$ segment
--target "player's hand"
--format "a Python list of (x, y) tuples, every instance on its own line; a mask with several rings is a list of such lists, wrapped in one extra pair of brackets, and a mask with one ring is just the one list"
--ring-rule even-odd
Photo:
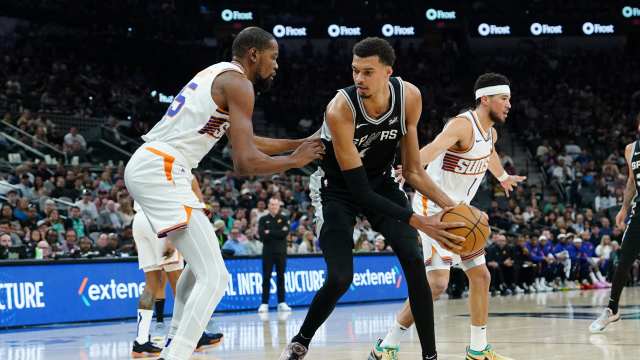
[(624, 230), (626, 226), (625, 222), (627, 215), (627, 210), (623, 207), (622, 207), (617, 214), (615, 220), (617, 226), (622, 230)]
[(461, 245), (466, 239), (448, 232), (447, 229), (462, 227), (466, 225), (462, 222), (449, 222), (445, 223), (441, 221), (443, 214), (450, 209), (448, 208), (439, 213), (428, 217), (415, 214), (410, 218), (410, 225), (423, 232), (436, 241), (441, 244), (444, 248), (459, 254), (462, 249)]
[(517, 187), (518, 183), (522, 182), (526, 180), (526, 176), (510, 175), (505, 181), (501, 182), (500, 183), (500, 184), (505, 191), (506, 196), (509, 197), (510, 192), (512, 191), (514, 187)]
[(321, 131), (322, 127), (320, 127), (316, 132), (304, 139), (306, 141), (320, 140), (321, 138)]
[(403, 169), (402, 165), (398, 165), (393, 171), (393, 175), (394, 179), (395, 182), (402, 185), (404, 184), (405, 180), (403, 176)]
[(314, 140), (306, 140), (295, 150), (291, 156), (295, 159), (296, 167), (303, 167), (309, 163), (315, 160), (321, 159), (325, 152), (324, 146), (319, 138)]

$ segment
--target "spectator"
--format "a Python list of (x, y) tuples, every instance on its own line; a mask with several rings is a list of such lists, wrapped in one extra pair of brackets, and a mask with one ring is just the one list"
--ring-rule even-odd
[(76, 231), (72, 229), (68, 229), (65, 234), (65, 242), (61, 245), (60, 250), (63, 254), (61, 255), (64, 257), (78, 257), (80, 254), (80, 249), (77, 243), (77, 236)]
[(293, 233), (289, 233), (288, 235), (287, 233), (287, 253), (288, 255), (297, 254), (298, 252), (298, 244), (296, 243), (296, 239)]
[(129, 226), (125, 226), (120, 237), (120, 245), (118, 249), (119, 253), (124, 253), (132, 256), (137, 255), (136, 250), (135, 244), (132, 231), (132, 225), (127, 225)]
[[(39, 253), (41, 257), (40, 258), (44, 260), (48, 260), (52, 258), (52, 249), (49, 243), (48, 242), (43, 240), (44, 241), (40, 241), (37, 245), (38, 250), (39, 250), (37, 254)], [(38, 258), (38, 256), (35, 257)]]
[(269, 201), (268, 209), (269, 213), (259, 219), (259, 234), (264, 246), (262, 250), (262, 267), (263, 285), (262, 302), (258, 310), (260, 312), (267, 312), (269, 300), (271, 275), (274, 265), (277, 273), (278, 309), (281, 311), (291, 310), (285, 302), (284, 274), (286, 269), (286, 254), (287, 243), (286, 237), (290, 229), (290, 223), (288, 218), (282, 215), (280, 210), (281, 206), (281, 201), (273, 197)]
[(503, 295), (515, 294), (515, 275), (513, 255), (513, 249), (507, 243), (506, 235), (500, 234), (495, 234), (493, 240), (493, 244), (488, 247), (486, 257), (487, 265), (491, 274), (491, 283), (490, 287), (493, 294), (498, 291)]
[(0, 235), (0, 260), (2, 260), (9, 259), (10, 251), (9, 252), (11, 245), (12, 247), (11, 240), (11, 236), (7, 234), (4, 234)]
[(82, 190), (82, 198), (74, 204), (80, 209), (82, 218), (94, 220), (94, 221), (98, 219), (99, 214), (96, 206), (93, 200), (93, 193), (88, 189)]
[(214, 221), (213, 226), (215, 232), (218, 239), (218, 241), (221, 247), (227, 240), (227, 236), (225, 233), (225, 224), (223, 220), (219, 219), (218, 219)]
[(73, 206), (69, 208), (69, 215), (65, 221), (65, 228), (70, 229), (68, 228), (74, 229), (78, 237), (84, 237), (87, 233), (86, 228), (84, 223), (80, 216), (81, 214), (80, 208), (77, 206)]
[(95, 257), (99, 255), (99, 252), (93, 249), (93, 244), (91, 240), (86, 236), (85, 236), (80, 239), (79, 246), (79, 256), (83, 258), (91, 258)]
[(234, 256), (243, 256), (248, 255), (248, 251), (245, 243), (241, 243), (239, 240), (240, 233), (238, 228), (233, 228), (231, 231), (227, 240), (224, 244), (222, 249), (228, 253)]
[(124, 222), (120, 214), (116, 210), (116, 203), (112, 200), (108, 200), (106, 204), (105, 210), (101, 211), (97, 221), (97, 225), (100, 230), (105, 231), (110, 231), (112, 232), (121, 230), (124, 226)]
[(33, 186), (31, 183), (30, 178), (28, 174), (23, 174), (20, 178), (20, 183), (16, 186), (19, 190), (21, 193), (22, 197), (26, 198), (28, 200), (32, 200), (35, 196)]
[(64, 137), (63, 147), (63, 151), (69, 155), (74, 156), (78, 156), (82, 155), (86, 153), (87, 147), (86, 139), (81, 135), (76, 127), (71, 127), (68, 133)]
[(377, 235), (374, 242), (374, 252), (385, 252), (389, 251), (386, 245), (384, 236), (380, 235)]
[(316, 252), (315, 243), (314, 245), (315, 239), (315, 238), (314, 234), (310, 231), (305, 231), (302, 237), (302, 241), (300, 244), (298, 248), (298, 253), (301, 254), (312, 254)]

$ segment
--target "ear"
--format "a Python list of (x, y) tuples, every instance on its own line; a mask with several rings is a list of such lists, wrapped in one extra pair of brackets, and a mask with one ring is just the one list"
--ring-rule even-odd
[(249, 49), (249, 60), (254, 63), (257, 63), (258, 59), (257, 50), (256, 48), (253, 48)]
[(389, 76), (390, 77), (393, 73), (393, 68), (391, 66), (387, 66), (386, 73), (387, 71), (387, 76)]

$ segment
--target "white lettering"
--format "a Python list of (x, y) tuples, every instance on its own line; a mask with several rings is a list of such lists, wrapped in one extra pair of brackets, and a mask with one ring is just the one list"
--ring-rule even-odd
[(456, 18), (456, 12), (454, 11), (444, 11), (431, 8), (426, 11), (425, 15), (427, 19), (427, 20), (431, 21), (438, 20), (455, 20)]
[(610, 24), (608, 25), (596, 24), (589, 22), (585, 22), (582, 27), (583, 32), (585, 35), (602, 34), (611, 34), (615, 33), (614, 25)]
[(386, 37), (397, 36), (415, 36), (415, 30), (413, 26), (408, 27), (404, 27), (396, 25), (388, 24), (384, 24), (381, 29), (382, 34)]
[(340, 26), (336, 24), (332, 24), (328, 26), (327, 32), (330, 37), (349, 36), (361, 36), (361, 27), (354, 27)]
[(499, 26), (491, 24), (483, 23), (478, 26), (478, 31), (479, 35), (483, 36), (494, 35), (511, 35), (510, 26)]
[(275, 25), (272, 31), (275, 37), (279, 38), (286, 37), (302, 37), (307, 36), (307, 32), (306, 27), (302, 27), (298, 28), (289, 26), (279, 25)]
[(251, 12), (241, 12), (233, 10), (228, 9), (224, 9), (221, 13), (221, 17), (223, 21), (229, 22), (230, 21), (237, 20), (244, 21), (253, 20), (253, 13)]

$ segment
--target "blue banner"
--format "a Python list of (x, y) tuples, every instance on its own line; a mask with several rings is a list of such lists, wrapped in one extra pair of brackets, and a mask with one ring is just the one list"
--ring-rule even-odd
[[(139, 297), (144, 288), (144, 276), (135, 262), (127, 261), (93, 263), (49, 263), (45, 265), (0, 265), (0, 328), (56, 323), (104, 320), (134, 317)], [(392, 255), (377, 256), (354, 256), (354, 279), (349, 291), (341, 299), (340, 303), (402, 299), (406, 297), (406, 285), (396, 257)], [(255, 310), (260, 305), (262, 289), (261, 260), (257, 258), (227, 259), (226, 264), (231, 276), (224, 296), (216, 311), (230, 311)], [(285, 277), (286, 301), (292, 306), (307, 306), (324, 281), (327, 270), (322, 257), (289, 257)], [(276, 278), (274, 270), (271, 281), (270, 305), (276, 305)], [(173, 298), (168, 287), (166, 307), (167, 312), (171, 313)]]

